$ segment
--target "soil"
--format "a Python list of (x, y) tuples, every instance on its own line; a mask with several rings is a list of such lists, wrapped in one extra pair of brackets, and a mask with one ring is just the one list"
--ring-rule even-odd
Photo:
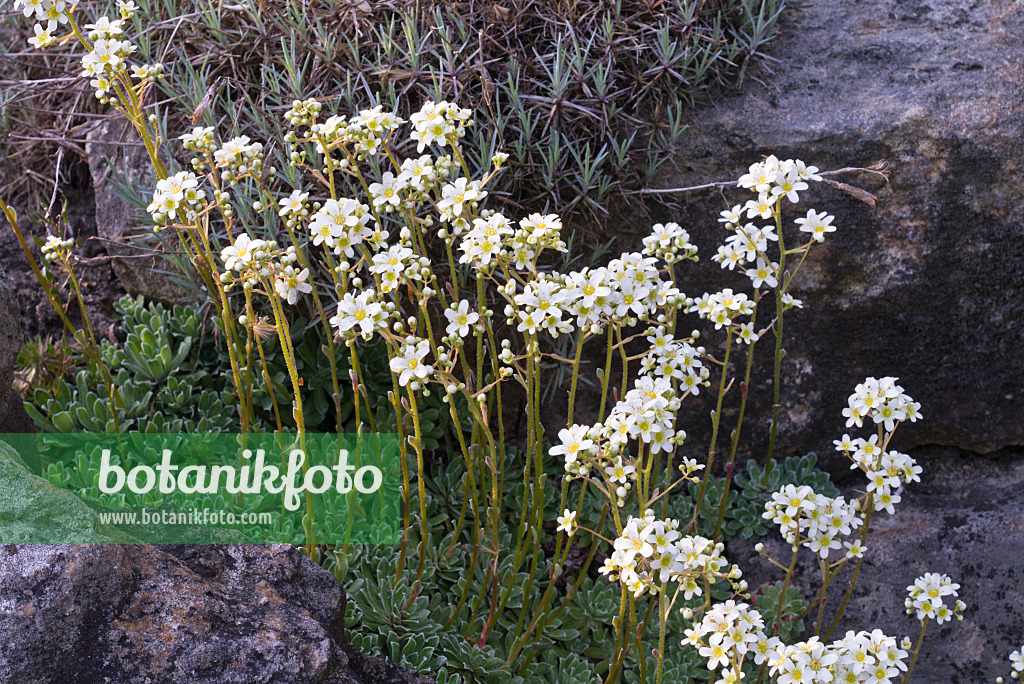
[[(89, 316), (97, 336), (109, 336), (115, 315), (113, 305), (125, 293), (111, 268), (104, 246), (96, 239), (95, 198), (88, 167), (83, 163), (69, 169), (67, 182), (62, 186), (54, 201), (51, 216), (59, 215), (61, 205), (66, 201), (67, 233), (82, 238), (77, 253), (80, 260), (75, 272), (81, 283)], [(38, 282), (13, 231), (5, 223), (0, 229), (0, 266), (9, 276), (15, 288), (17, 302), (22, 314), (22, 330), (26, 339), (61, 335), (63, 327), (59, 318)], [(17, 210), (19, 227), (27, 240), (32, 242), (32, 236), (43, 238), (48, 233), (61, 231), (54, 218), (46, 219), (46, 212), (49, 199), (35, 200), (14, 197), (10, 203)], [(80, 325), (81, 315), (73, 293), (62, 278), (60, 282), (63, 303), (71, 321)], [(36, 263), (43, 263), (38, 248), (31, 246)]]

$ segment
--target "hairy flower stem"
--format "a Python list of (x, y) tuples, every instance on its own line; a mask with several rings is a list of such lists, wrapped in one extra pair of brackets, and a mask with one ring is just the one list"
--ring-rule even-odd
[[(533, 647), (525, 662), (521, 666), (521, 670), (525, 669), (536, 655), (540, 647), (539, 639), (547, 625), (558, 618), (570, 604), (584, 579), (588, 577), (588, 572), (598, 549), (598, 543), (592, 543), (586, 559), (580, 569), (575, 581), (567, 592), (560, 606), (553, 611), (545, 613), (538, 612), (520, 640), (524, 642), (530, 635), (537, 620), (544, 618), (537, 629)], [(599, 521), (595, 531), (599, 534), (606, 522), (610, 504), (604, 503)], [(584, 491), (580, 498), (581, 504), (583, 499)], [(523, 648), (518, 643), (516, 648)], [(514, 660), (510, 658), (510, 663)]]
[[(319, 294), (314, 279), (310, 277), (311, 294), (326, 335), (327, 353), (332, 384), (332, 397), (335, 407), (337, 423), (337, 431), (340, 435), (343, 431), (340, 407), (340, 389), (337, 369), (336, 354), (333, 331), (323, 308)], [(296, 248), (296, 252), (300, 265), (311, 273), (313, 272), (309, 261), (296, 236), (293, 228), (285, 222), (286, 230)], [(359, 399), (358, 392), (354, 392), (356, 425), (357, 429), (360, 422)], [(329, 251), (325, 249), (327, 255), (330, 271), (337, 284), (334, 262)], [(267, 196), (273, 199), (267, 191)]]
[(774, 468), (774, 453), (780, 412), (781, 392), (781, 364), (785, 353), (782, 347), (783, 339), (783, 321), (784, 307), (783, 298), (785, 293), (784, 282), (786, 254), (782, 227), (781, 210), (781, 199), (776, 205), (774, 212), (780, 252), (776, 292), (775, 347), (773, 373), (773, 391), (772, 422), (769, 435), (769, 443), (766, 456), (766, 474), (770, 475)]
[(659, 643), (657, 657), (656, 684), (662, 684), (664, 672), (664, 658), (666, 643), (666, 638), (668, 614), (668, 600), (664, 585), (659, 595)]
[(125, 408), (124, 399), (118, 391), (108, 368), (102, 359), (99, 348), (90, 320), (78, 280), (73, 271), (70, 261), (65, 258), (62, 261), (67, 271), (78, 302), (87, 337), (88, 345), (93, 351), (94, 360), (97, 364), (105, 383), (111, 405), (111, 413), (114, 423), (115, 432), (120, 434), (120, 423), (117, 416), (117, 407)]
[(715, 413), (712, 417), (713, 429), (707, 464), (705, 470), (705, 476), (702, 480), (691, 524), (691, 528), (696, 535), (698, 531), (699, 517), (706, 492), (707, 483), (710, 477), (716, 454), (718, 434), (721, 421), (721, 414), (724, 398), (727, 388), (728, 367), (732, 343), (732, 331), (730, 327), (727, 332), (726, 345), (726, 350), (722, 364), (722, 372)]
[(584, 343), (590, 333), (584, 333), (578, 337), (576, 348), (576, 352), (573, 363), (567, 414), (567, 423), (570, 427), (573, 423), (574, 411), (579, 374), (582, 351)]
[[(855, 569), (846, 593), (832, 622), (822, 638), (822, 640), (827, 640), (844, 614), (848, 603), (851, 597), (858, 578), (863, 560), (863, 554), (858, 559)], [(861, 533), (860, 542), (862, 547), (866, 538), (874, 510), (873, 500), (873, 496), (869, 495), (865, 504), (868, 508), (868, 512), (865, 517), (865, 521)]]
[(625, 622), (626, 611), (628, 603), (627, 598), (628, 594), (628, 590), (625, 584), (621, 584), (621, 588), (620, 605), (618, 615), (613, 624), (616, 638), (615, 643), (614, 657), (605, 680), (605, 684), (609, 684), (614, 681), (618, 674), (618, 670), (625, 655), (625, 644), (627, 640), (627, 635), (628, 627)]
[[(784, 583), (779, 595), (778, 604), (775, 617), (773, 621), (772, 636), (778, 636), (781, 626), (781, 620), (786, 594), (793, 576), (799, 549), (799, 546), (794, 546), (792, 552), (791, 560), (786, 572)], [(769, 661), (765, 660), (761, 667), (757, 681), (757, 684), (761, 684), (766, 674)]]
[(911, 662), (905, 675), (902, 681), (902, 684), (908, 684), (918, 656), (922, 646), (925, 634), (929, 622), (929, 618), (927, 615), (921, 622), (921, 631), (918, 639), (916, 645)]
[(418, 582), (421, 578), (425, 565), (427, 547), (427, 528), (425, 478), (425, 473), (422, 444), (422, 436), (420, 418), (414, 390), (410, 387), (407, 393), (409, 400), (409, 411), (412, 417), (414, 430), (414, 442), (413, 446), (416, 454), (417, 464), (417, 481), (419, 502), (420, 524), (420, 542), (419, 557), (416, 578)]
[[(261, 375), (265, 383), (271, 401), (277, 432), (282, 432), (283, 428), (280, 411), (269, 370), (269, 366), (266, 359), (263, 345), (260, 337), (257, 333), (255, 337), (256, 346), (259, 357), (261, 361), (262, 369)], [(252, 305), (252, 300), (251, 291), (245, 290), (246, 307), (246, 311), (250, 321), (250, 326), (254, 325), (256, 318), (254, 309)]]
[[(729, 458), (727, 465), (727, 475), (724, 490), (719, 503), (719, 514), (715, 530), (714, 541), (719, 542), (732, 481), (732, 470), (734, 463), (741, 431), (744, 419), (750, 387), (750, 380), (754, 355), (755, 341), (749, 345), (746, 368), (743, 382), (741, 386), (741, 401), (735, 429), (732, 434)], [(751, 316), (752, 320), (756, 314), (756, 303), (755, 311)]]
[(408, 465), (408, 452), (406, 440), (398, 379), (396, 375), (392, 373), (392, 389), (389, 396), (395, 415), (396, 430), (399, 444), (400, 458), (400, 464), (402, 475), (403, 522), (403, 533), (401, 539), (399, 553), (396, 565), (394, 584), (396, 585), (401, 577), (404, 569), (411, 523), (411, 482)]
[[(294, 351), (286, 316), (284, 315), (282, 302), (272, 284), (264, 281), (263, 285), (266, 290), (272, 306), (279, 338), (291, 381), (294, 395), (293, 413), (301, 449), (306, 456), (302, 462), (304, 477), (309, 469), (308, 451), (306, 445), (306, 432), (301, 394), (302, 381), (298, 374)], [(314, 501), (312, 492), (305, 491), (306, 515), (305, 529), (306, 533), (306, 555), (313, 555), (316, 546)]]

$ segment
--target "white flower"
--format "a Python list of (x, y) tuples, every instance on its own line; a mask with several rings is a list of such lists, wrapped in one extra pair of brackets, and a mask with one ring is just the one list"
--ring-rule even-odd
[(555, 531), (565, 531), (569, 537), (573, 536), (576, 530), (577, 522), (576, 524), (577, 513), (568, 509), (565, 509), (563, 515), (557, 517), (558, 526)]
[(211, 127), (198, 127), (193, 127), (191, 132), (183, 134), (179, 138), (186, 149), (202, 141), (213, 134), (215, 128)]
[(225, 264), (225, 271), (240, 270), (252, 261), (252, 254), (254, 250), (254, 245), (261, 244), (263, 241), (254, 241), (245, 233), (241, 233), (235, 240), (234, 244), (230, 245), (222, 250), (221, 257)]
[(834, 219), (834, 217), (823, 212), (819, 213), (812, 209), (807, 212), (805, 217), (796, 219), (795, 223), (801, 226), (799, 231), (810, 233), (812, 238), (816, 241), (823, 242), (826, 234), (836, 231), (836, 228), (830, 224)]
[(747, 269), (746, 274), (752, 280), (754, 288), (760, 288), (763, 284), (770, 288), (777, 287), (778, 283), (776, 275), (778, 268), (778, 264), (773, 261), (770, 265), (762, 258), (758, 258), (755, 268)]
[(1011, 664), (1012, 671), (1015, 673), (1019, 673), (1024, 672), (1024, 646), (1021, 646), (1021, 648), (1013, 652), (1009, 657)]
[(771, 191), (773, 195), (780, 196), (785, 196), (790, 202), (795, 203), (799, 202), (798, 192), (808, 188), (807, 183), (803, 182), (794, 170), (789, 173), (784, 175), (777, 175), (776, 184)]
[(438, 204), (438, 209), (448, 215), (456, 217), (461, 216), (465, 205), (483, 198), (487, 193), (478, 189), (476, 181), (470, 182), (465, 178), (460, 177), (452, 184), (445, 185), (442, 189), (442, 198)]
[(788, 292), (783, 294), (783, 299), (782, 297), (783, 304), (786, 309), (793, 308), (803, 308), (803, 304), (802, 300), (795, 298)]
[(582, 455), (588, 452), (593, 446), (593, 441), (588, 438), (589, 426), (574, 425), (568, 428), (560, 430), (558, 437), (561, 441), (560, 445), (553, 446), (550, 450), (550, 455), (563, 455), (567, 466), (572, 464)]
[(53, 43), (53, 37), (48, 30), (44, 30), (40, 24), (36, 24), (34, 27), (35, 36), (33, 38), (29, 38), (28, 41), (32, 46), (38, 49), (48, 46)]
[(280, 209), (279, 216), (283, 218), (288, 215), (300, 215), (304, 207), (305, 200), (309, 197), (308, 193), (304, 193), (296, 189), (287, 197), (279, 200)]
[(460, 247), (463, 254), (459, 259), (459, 263), (472, 263), (478, 266), (485, 266), (490, 263), (493, 258), (502, 253), (504, 246), (504, 240), (513, 232), (507, 219), (501, 213), (495, 213), (486, 219), (478, 218), (474, 220), (472, 229), (463, 237)]
[(358, 294), (346, 293), (338, 303), (337, 308), (337, 314), (328, 321), (342, 332), (352, 330), (369, 340), (382, 317), (383, 310), (381, 304), (376, 301), (374, 289), (369, 289)]
[(282, 274), (278, 276), (275, 282), (275, 288), (279, 296), (285, 299), (289, 305), (294, 305), (300, 294), (310, 293), (312, 289), (311, 285), (306, 282), (309, 275), (308, 267), (297, 273), (289, 266)]
[(378, 207), (384, 204), (388, 204), (392, 206), (398, 206), (401, 202), (401, 198), (400, 191), (403, 190), (406, 184), (404, 179), (401, 175), (397, 177), (391, 172), (385, 172), (382, 177), (381, 182), (370, 184), (368, 189), (372, 199), (373, 206)]
[(754, 324), (750, 321), (749, 323), (741, 324), (737, 333), (737, 343), (742, 343), (751, 344), (759, 339), (758, 335), (754, 330)]
[(83, 27), (86, 29), (88, 38), (94, 40), (101, 38), (107, 39), (112, 38), (116, 38), (122, 34), (121, 21), (111, 23), (107, 17), (101, 16), (92, 24), (87, 24)]
[(390, 364), (391, 371), (399, 375), (399, 384), (404, 387), (412, 380), (423, 380), (433, 372), (432, 366), (422, 361), (429, 352), (430, 344), (426, 339), (407, 343), (403, 350), (402, 355), (391, 359)]
[(479, 319), (479, 314), (469, 310), (469, 302), (466, 300), (462, 300), (456, 305), (454, 304), (443, 312), (450, 323), (446, 329), (446, 334), (450, 336), (456, 334), (462, 337), (466, 337), (469, 333), (470, 326), (474, 325)]
[(213, 160), (219, 164), (228, 164), (241, 160), (250, 147), (248, 134), (236, 138), (232, 138), (223, 144), (218, 151), (213, 154)]

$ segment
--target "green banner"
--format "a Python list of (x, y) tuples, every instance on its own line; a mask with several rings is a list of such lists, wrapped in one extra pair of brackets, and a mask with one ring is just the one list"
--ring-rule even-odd
[(308, 434), (301, 438), (293, 434), (46, 434), (36, 435), (0, 435), (0, 543), (130, 543), (175, 544), (230, 543), (345, 544), (349, 543), (394, 544), (399, 540), (401, 517), (401, 468), (396, 434)]

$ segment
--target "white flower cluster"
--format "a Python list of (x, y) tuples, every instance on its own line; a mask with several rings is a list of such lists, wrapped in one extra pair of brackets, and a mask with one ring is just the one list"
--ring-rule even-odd
[[(371, 183), (368, 188), (374, 208), (385, 213), (391, 213), (407, 206), (414, 206), (418, 203), (430, 201), (430, 192), (435, 186), (437, 180), (448, 176), (454, 168), (450, 159), (446, 157), (435, 159), (428, 154), (420, 157), (405, 159), (401, 164), (398, 174), (388, 171), (383, 173), (380, 181)], [(479, 193), (480, 198), (487, 193)]]
[(516, 325), (518, 330), (532, 335), (542, 328), (553, 336), (574, 331), (573, 319), (577, 328), (597, 334), (608, 320), (618, 320), (629, 326), (648, 319), (661, 307), (679, 305), (684, 297), (671, 282), (661, 279), (656, 260), (638, 253), (624, 253), (606, 266), (563, 274), (538, 274), (537, 279), (529, 282), (521, 293), (515, 294), (515, 282), (509, 283), (503, 292), (514, 299), (504, 310), (510, 325)]
[[(719, 222), (733, 232), (712, 258), (724, 268), (733, 270), (738, 266), (751, 280), (755, 289), (762, 287), (777, 288), (782, 280), (779, 264), (772, 260), (768, 252), (769, 242), (778, 242), (777, 226), (759, 226), (748, 219), (770, 219), (782, 210), (779, 203), (783, 197), (793, 204), (799, 202), (799, 193), (808, 188), (807, 181), (821, 181), (816, 167), (806, 165), (800, 160), (782, 160), (770, 155), (765, 161), (750, 166), (748, 172), (739, 179), (738, 186), (756, 192), (758, 197), (722, 212)], [(835, 218), (812, 210), (795, 221), (802, 232), (808, 233), (812, 242), (822, 242), (826, 233), (836, 230), (831, 223)], [(786, 306), (801, 306), (800, 300), (791, 300)], [(807, 245), (795, 251), (803, 251)]]
[(230, 139), (214, 152), (214, 160), (217, 166), (222, 169), (221, 174), (224, 181), (232, 181), (238, 176), (250, 175), (259, 176), (261, 172), (263, 157), (263, 147), (262, 143), (250, 141), (248, 136), (243, 135)]
[(158, 181), (150, 204), (146, 209), (157, 223), (172, 219), (182, 222), (190, 222), (195, 216), (195, 206), (205, 199), (205, 192), (198, 187), (199, 183), (195, 173), (182, 171)]
[(376, 276), (382, 293), (388, 293), (394, 291), (404, 282), (422, 281), (425, 276), (429, 278), (431, 272), (429, 259), (425, 257), (418, 257), (412, 249), (402, 244), (390, 245), (387, 250), (376, 254), (372, 258), (371, 273)]
[[(322, 123), (314, 123), (321, 109), (318, 103), (295, 101), (292, 109), (284, 116), (289, 123), (309, 121), (309, 134), (315, 139), (318, 152), (327, 155), (341, 144), (350, 145), (355, 158), (359, 160), (379, 154), (387, 137), (405, 121), (393, 113), (383, 111), (383, 105), (361, 111), (350, 119), (344, 116), (332, 115)], [(341, 160), (342, 169), (348, 164), (348, 159)]]
[[(472, 264), (478, 269), (486, 269), (497, 256), (506, 256), (505, 242), (514, 232), (508, 219), (499, 213), (495, 213), (486, 218), (474, 218), (472, 229), (463, 236), (460, 247), (463, 253), (459, 259), (459, 263), (466, 264)], [(466, 190), (465, 200), (469, 202), (470, 192), (473, 197), (483, 196), (474, 189), (471, 184)], [(450, 200), (444, 198), (439, 205), (443, 210), (443, 205)], [(460, 193), (457, 197), (461, 200), (464, 196)], [(457, 207), (461, 213), (461, 205)], [(446, 185), (445, 192), (450, 187)], [(457, 182), (465, 180), (460, 178)]]
[(908, 654), (896, 639), (885, 635), (877, 629), (872, 632), (847, 632), (844, 638), (827, 645), (815, 637), (797, 644), (774, 649), (769, 660), (770, 672), (779, 684), (847, 684), (888, 684), (899, 681), (900, 674), (908, 669), (904, 662)]
[(561, 430), (558, 435), (560, 443), (551, 448), (550, 454), (564, 457), (566, 474), (570, 477), (588, 477), (594, 468), (603, 473), (616, 496), (619, 506), (623, 506), (637, 476), (637, 462), (624, 458), (627, 443), (632, 439), (646, 446), (652, 454), (662, 452), (670, 453), (686, 439), (686, 432), (675, 429), (675, 418), (681, 402), (670, 376), (641, 375), (623, 398), (615, 404), (604, 422), (591, 426), (575, 425)]
[(652, 234), (643, 239), (644, 253), (661, 259), (668, 263), (673, 264), (686, 259), (691, 259), (697, 254), (697, 247), (691, 243), (689, 233), (676, 223), (672, 222), (666, 224), (656, 223), (652, 228)]
[(697, 313), (699, 317), (714, 323), (716, 330), (726, 327), (733, 330), (737, 337), (737, 342), (753, 343), (759, 338), (754, 329), (753, 321), (745, 323), (734, 325), (735, 321), (742, 316), (751, 316), (754, 312), (754, 302), (744, 293), (734, 293), (732, 289), (726, 288), (720, 292), (713, 294), (706, 293), (697, 299), (690, 300), (687, 310), (688, 313)]
[(42, 255), (45, 260), (51, 262), (57, 261), (65, 257), (69, 253), (75, 242), (73, 238), (62, 239), (52, 234), (48, 234), (44, 243), (40, 249)]
[(42, 48), (52, 44), (55, 40), (53, 33), (61, 24), (66, 24), (68, 19), (65, 13), (67, 6), (64, 0), (14, 0), (14, 10), (21, 9), (25, 18), (34, 16), (36, 21), (47, 23), (46, 28), (37, 23), (34, 27), (34, 37), (29, 39), (29, 43), (38, 48)]
[(856, 426), (862, 427), (864, 418), (871, 418), (875, 424), (882, 424), (887, 432), (893, 432), (897, 423), (907, 420), (914, 422), (921, 417), (919, 403), (913, 401), (897, 383), (899, 378), (885, 377), (878, 379), (871, 377), (856, 386), (854, 393), (848, 398), (848, 407), (842, 411), (847, 420), (846, 427)]
[(857, 540), (841, 542), (840, 538), (854, 532), (863, 522), (854, 505), (846, 502), (843, 496), (832, 498), (815, 493), (810, 486), (797, 486), (790, 484), (772, 495), (772, 499), (766, 503), (763, 517), (779, 525), (783, 537), (794, 547), (802, 545), (810, 549), (824, 559), (828, 558), (831, 550), (846, 547), (846, 558), (859, 557), (865, 549)]
[[(868, 378), (856, 387), (843, 414), (862, 425), (863, 418), (872, 417), (879, 428), (879, 433), (867, 438), (850, 439), (849, 434), (834, 442), (838, 450), (848, 455), (853, 462), (852, 469), (861, 469), (868, 478), (867, 493), (874, 511), (885, 510), (892, 515), (901, 499), (897, 491), (903, 484), (918, 481), (922, 469), (911, 456), (887, 449), (889, 440), (898, 423), (904, 420), (915, 420), (920, 416), (919, 405), (910, 398), (896, 382), (896, 378), (887, 377), (882, 379)], [(765, 506), (763, 517), (779, 525), (782, 535), (795, 548), (803, 544), (826, 560), (833, 549), (846, 547), (845, 558), (861, 557), (865, 549), (859, 540), (841, 541), (841, 537), (854, 533), (865, 522), (860, 499), (848, 502), (841, 496), (834, 499), (817, 494), (809, 487), (790, 484), (775, 492)]]
[(520, 221), (520, 226), (513, 235), (509, 243), (512, 259), (517, 270), (528, 270), (536, 273), (536, 265), (538, 257), (544, 249), (551, 249), (563, 253), (568, 251), (567, 245), (561, 238), (560, 233), (562, 226), (561, 219), (555, 214), (545, 215), (534, 213)]
[(818, 169), (813, 166), (807, 166), (800, 160), (787, 160), (781, 161), (772, 154), (763, 161), (750, 166), (747, 173), (740, 177), (737, 183), (739, 187), (749, 189), (758, 194), (757, 200), (749, 200), (743, 207), (747, 212), (749, 219), (759, 215), (763, 218), (770, 218), (771, 210), (765, 215), (764, 206), (773, 207), (781, 197), (786, 197), (792, 204), (799, 201), (798, 192), (808, 189), (807, 180), (820, 181), (821, 177), (817, 175)]
[(677, 340), (662, 327), (658, 326), (648, 330), (647, 340), (651, 345), (649, 352), (641, 360), (641, 375), (662, 377), (678, 381), (683, 395), (689, 394), (698, 395), (700, 386), (707, 383), (710, 372), (699, 358), (706, 352), (703, 347), (693, 347), (689, 342)]
[(730, 564), (720, 555), (725, 546), (699, 536), (680, 536), (678, 520), (658, 520), (649, 509), (643, 518), (629, 517), (620, 535), (614, 542), (614, 551), (599, 571), (612, 581), (619, 580), (637, 597), (649, 590), (655, 593), (670, 582), (679, 582), (685, 598), (703, 595), (702, 581), (705, 577), (712, 583), (721, 577), (727, 578), (740, 591), (746, 588), (745, 581), (735, 582), (742, 576), (738, 566), (731, 566), (728, 572), (721, 572)]
[(350, 198), (343, 198), (339, 200), (329, 199), (319, 206), (313, 215), (308, 227), (313, 237), (313, 245), (318, 246), (324, 244), (336, 253), (350, 258), (355, 257), (357, 248), (373, 234), (367, 225), (372, 217), (368, 206)]
[(418, 143), (417, 151), (421, 153), (427, 145), (434, 144), (443, 147), (447, 144), (464, 136), (467, 127), (473, 124), (471, 117), (472, 111), (445, 101), (435, 102), (428, 101), (422, 106), (420, 111), (411, 115), (410, 120), (415, 128), (410, 137)]
[[(926, 573), (915, 580), (914, 584), (907, 587), (908, 595), (905, 604), (908, 614), (915, 615), (920, 620), (927, 618), (936, 620), (940, 624), (953, 619), (962, 620), (962, 613), (966, 608), (966, 604), (960, 600), (952, 600), (957, 598), (960, 585), (954, 582), (946, 574), (932, 573)], [(946, 605), (945, 600), (948, 596), (953, 607)]]
[(612, 453), (619, 453), (630, 439), (641, 441), (649, 446), (653, 454), (662, 451), (671, 452), (678, 440), (675, 439), (675, 417), (681, 402), (673, 390), (672, 383), (668, 377), (654, 377), (643, 375), (634, 380), (634, 385), (621, 400), (616, 403), (602, 426), (601, 433), (611, 447)]
[(693, 646), (706, 661), (708, 669), (713, 671), (722, 666), (718, 684), (737, 684), (743, 676), (742, 667), (744, 659), (749, 655), (753, 656), (755, 664), (762, 665), (782, 644), (777, 637), (769, 638), (764, 631), (765, 625), (760, 612), (745, 603), (728, 600), (712, 606), (694, 627), (685, 631), (686, 638), (681, 644)]
[(700, 655), (706, 659), (710, 671), (722, 667), (718, 683), (739, 684), (744, 659), (752, 654), (755, 665), (768, 664), (770, 673), (778, 684), (888, 684), (898, 681), (901, 672), (907, 671), (906, 660), (908, 653), (895, 638), (889, 637), (877, 629), (872, 632), (847, 632), (845, 636), (829, 645), (815, 637), (793, 645), (785, 645), (776, 637), (768, 637), (764, 631), (765, 626), (760, 612), (745, 604), (730, 600), (711, 607), (693, 629), (686, 630), (686, 639), (681, 643), (697, 648)]
[(294, 245), (282, 250), (276, 241), (267, 241), (260, 239), (252, 239), (247, 233), (242, 233), (234, 239), (233, 243), (222, 249), (221, 258), (225, 266), (225, 272), (220, 276), (227, 287), (238, 280), (247, 291), (252, 290), (258, 281), (265, 281), (271, 284), (278, 295), (290, 305), (296, 304), (300, 296), (312, 292), (312, 285), (308, 282), (310, 273), (308, 268), (296, 269), (295, 264), (298, 260), (297, 250)]
[[(118, 74), (126, 70), (126, 60), (135, 50), (135, 46), (126, 40), (120, 40), (114, 37), (105, 38), (100, 36), (92, 44), (92, 49), (82, 57), (82, 76), (91, 78), (90, 84), (96, 89), (96, 97), (102, 101), (106, 99), (108, 91), (113, 87), (112, 83)], [(109, 34), (114, 25), (104, 29), (102, 34)], [(105, 16), (100, 19), (105, 21)]]
[[(82, 59), (82, 76), (88, 77), (98, 99), (105, 103), (109, 101), (107, 95), (116, 77), (126, 71), (126, 59), (135, 52), (135, 46), (126, 40), (122, 40), (124, 22), (132, 16), (137, 8), (132, 0), (119, 0), (120, 19), (113, 21), (103, 15), (93, 23), (84, 25), (84, 35), (78, 34), (89, 49)], [(60, 25), (67, 24), (77, 5), (60, 0), (14, 0), (14, 8), (22, 10), (25, 17), (34, 17), (39, 22), (46, 22), (46, 28), (40, 23), (34, 24), (34, 35), (27, 40), (33, 47), (40, 49), (64, 40), (72, 35), (58, 37), (53, 34)], [(132, 77), (141, 80), (162, 78), (164, 69), (160, 64), (132, 66)]]
[(847, 435), (834, 442), (836, 449), (848, 455), (852, 461), (851, 469), (862, 469), (869, 481), (867, 491), (871, 493), (874, 510), (885, 510), (890, 514), (894, 514), (894, 505), (902, 499), (896, 490), (904, 484), (920, 481), (921, 468), (911, 456), (887, 448), (891, 436), (900, 422), (907, 420), (913, 422), (920, 418), (920, 404), (912, 400), (897, 383), (897, 378), (885, 377), (880, 379), (868, 378), (856, 387), (842, 414), (848, 418), (847, 426), (856, 425), (861, 427), (865, 418), (871, 418), (879, 429), (879, 433), (869, 437), (852, 439)]
[[(718, 249), (712, 259), (723, 267), (733, 271), (737, 265), (741, 267), (741, 271), (748, 273), (752, 265), (769, 271), (773, 280), (777, 274), (778, 264), (770, 261), (767, 252), (769, 242), (778, 242), (778, 237), (775, 226), (770, 225), (759, 227), (752, 223), (732, 226), (731, 222), (728, 226), (734, 231)], [(723, 218), (735, 218), (740, 207), (738, 206), (729, 211), (723, 212)], [(771, 264), (771, 270), (766, 268), (766, 264)], [(766, 276), (761, 280), (769, 280)]]

